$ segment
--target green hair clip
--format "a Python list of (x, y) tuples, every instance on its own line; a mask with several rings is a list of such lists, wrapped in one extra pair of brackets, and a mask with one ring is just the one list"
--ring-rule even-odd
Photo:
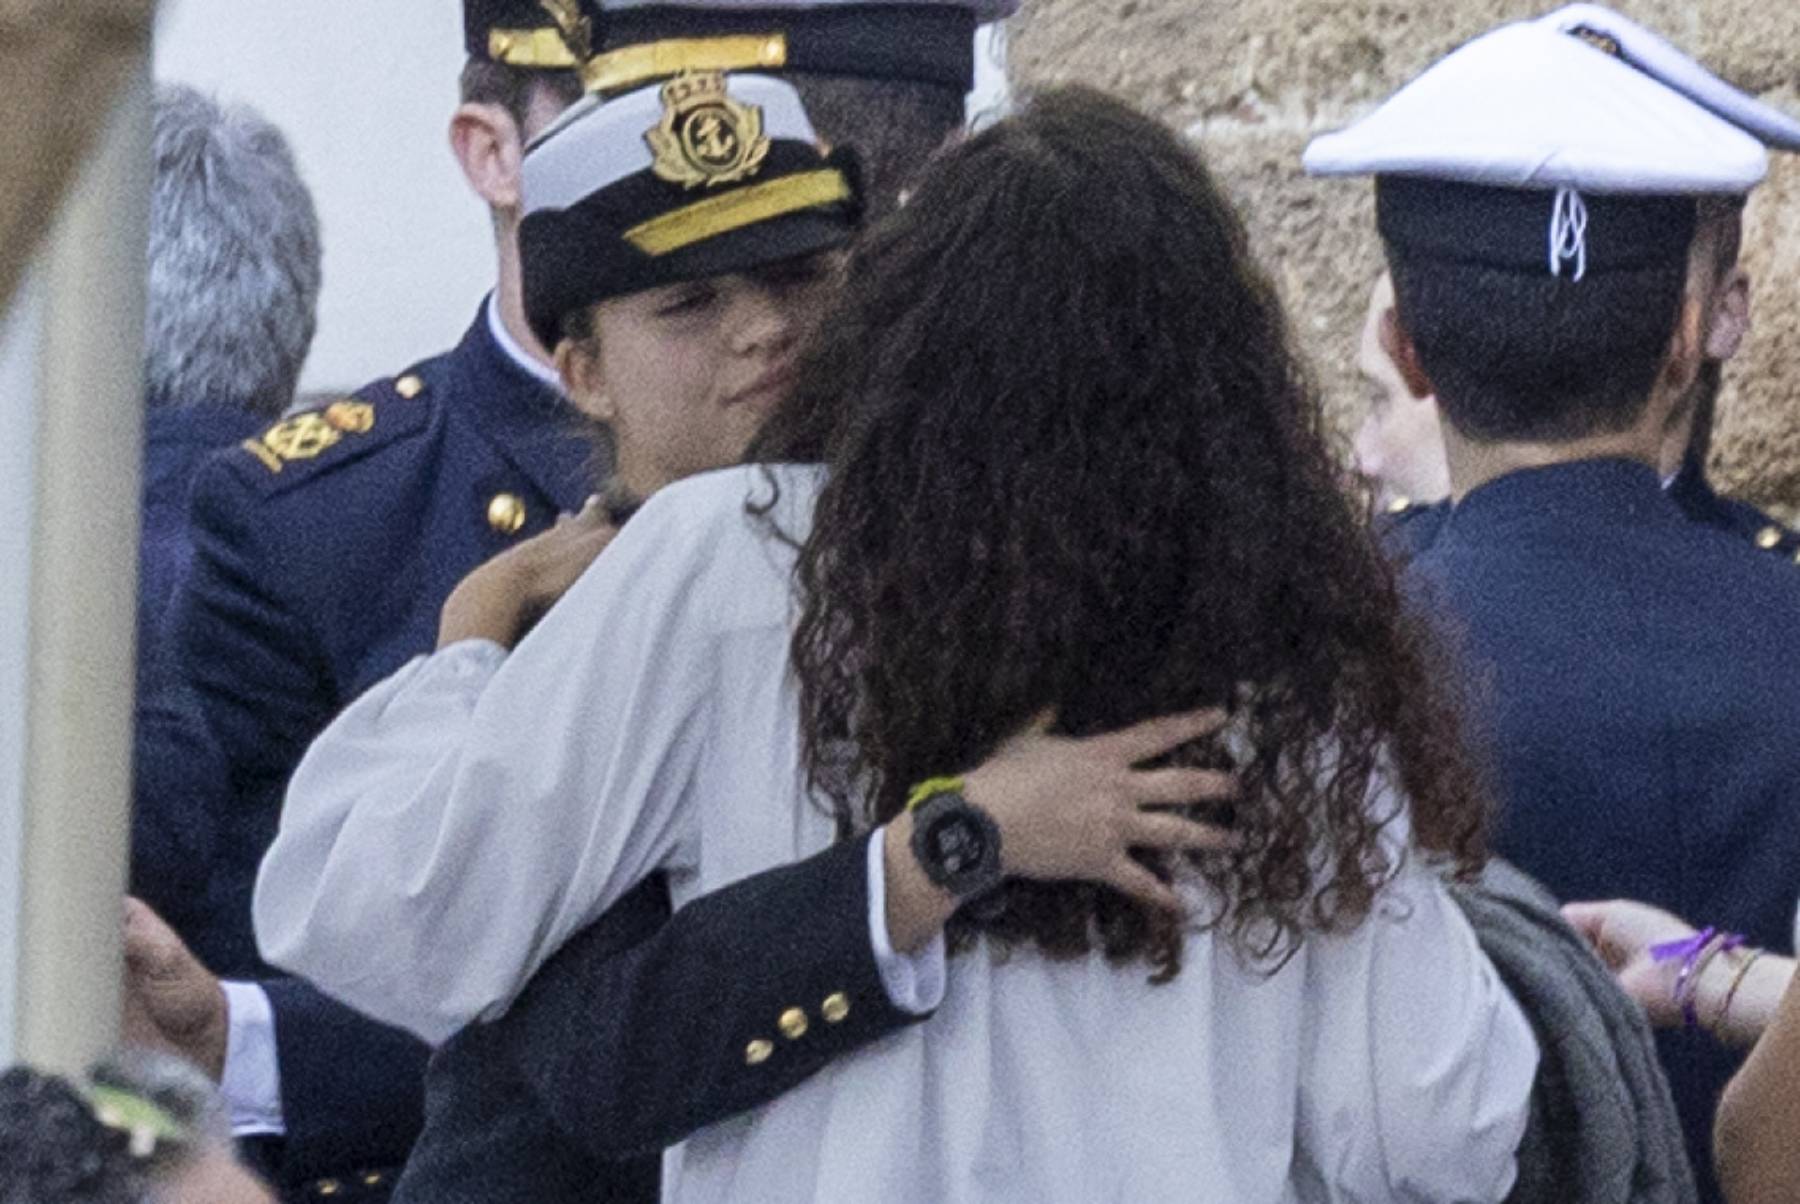
[(156, 1103), (130, 1091), (102, 1084), (95, 1084), (89, 1087), (88, 1098), (96, 1118), (107, 1127), (129, 1135), (129, 1151), (132, 1157), (140, 1160), (153, 1156), (161, 1143), (185, 1144), (193, 1138), (190, 1129)]

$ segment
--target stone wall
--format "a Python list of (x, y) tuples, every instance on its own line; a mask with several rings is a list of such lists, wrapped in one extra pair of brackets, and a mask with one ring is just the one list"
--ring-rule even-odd
[[(1365, 391), (1353, 371), (1356, 340), (1380, 261), (1373, 233), (1371, 189), (1363, 180), (1309, 180), (1299, 172), (1300, 152), (1311, 136), (1354, 120), (1453, 47), (1497, 23), (1553, 10), (1553, 0), (1027, 0), (1011, 31), (1010, 68), (1020, 91), (1057, 82), (1082, 81), (1124, 96), (1198, 138), (1214, 168), (1235, 192), (1268, 268), (1289, 300), (1297, 335), (1311, 352), (1333, 416), (1347, 433), (1360, 417)], [(1730, 373), (1715, 439), (1714, 470), (1721, 486), (1790, 517), (1800, 513), (1800, 156), (1775, 156), (1772, 173), (1748, 211), (1745, 260), (1756, 281), (1755, 331)], [(1795, 0), (1615, 0), (1614, 7), (1672, 38), (1733, 82), (1800, 115), (1800, 3)]]

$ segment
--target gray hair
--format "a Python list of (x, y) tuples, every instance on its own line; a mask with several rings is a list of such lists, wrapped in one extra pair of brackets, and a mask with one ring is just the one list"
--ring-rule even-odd
[(153, 111), (154, 180), (150, 218), (145, 374), (149, 405), (217, 404), (274, 415), (289, 405), (314, 334), (321, 273), (320, 226), (311, 196), (300, 177), (287, 142), (278, 129), (246, 106), (223, 106), (189, 86), (159, 85)]

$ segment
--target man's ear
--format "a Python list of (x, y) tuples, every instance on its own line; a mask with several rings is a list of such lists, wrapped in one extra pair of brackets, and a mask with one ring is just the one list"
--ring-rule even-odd
[(1382, 351), (1393, 363), (1410, 395), (1417, 401), (1434, 395), (1435, 389), (1426, 375), (1411, 337), (1400, 323), (1396, 308), (1391, 306), (1382, 312), (1378, 322), (1378, 342)]
[(1658, 386), (1683, 399), (1698, 379), (1701, 365), (1707, 357), (1707, 306), (1698, 298), (1689, 293), (1682, 298)]
[(584, 414), (602, 423), (610, 423), (616, 418), (616, 407), (612, 404), (592, 340), (565, 339), (558, 343), (553, 356), (555, 367), (571, 400)]
[(520, 176), (523, 148), (519, 129), (512, 117), (503, 107), (491, 104), (462, 104), (452, 117), (449, 130), (451, 147), (471, 188), (493, 209), (516, 209), (520, 203)]
[(1751, 280), (1742, 268), (1734, 267), (1721, 279), (1715, 291), (1711, 324), (1706, 334), (1705, 357), (1722, 362), (1730, 360), (1737, 352), (1751, 327)]

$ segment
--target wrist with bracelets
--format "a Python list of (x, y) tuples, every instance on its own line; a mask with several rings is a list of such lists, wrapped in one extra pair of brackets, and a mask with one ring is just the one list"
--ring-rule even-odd
[[(1681, 964), (1671, 990), (1671, 1000), (1679, 1009), (1687, 1029), (1691, 1031), (1702, 1028), (1697, 1007), (1700, 982), (1705, 972), (1716, 958), (1741, 949), (1746, 941), (1741, 934), (1727, 933), (1710, 926), (1689, 937), (1652, 946), (1650, 952), (1653, 962), (1664, 963), (1680, 960)], [(1717, 1014), (1705, 1028), (1716, 1033), (1725, 1020), (1738, 990), (1752, 965), (1762, 956), (1762, 950), (1751, 950), (1738, 967)]]

